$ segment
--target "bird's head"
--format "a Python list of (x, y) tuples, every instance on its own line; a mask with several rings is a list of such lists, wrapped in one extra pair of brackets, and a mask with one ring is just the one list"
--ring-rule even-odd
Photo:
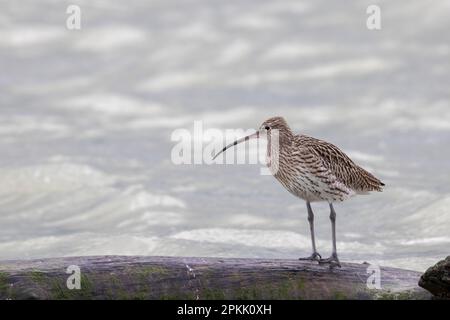
[(235, 146), (240, 143), (247, 141), (251, 139), (257, 139), (261, 137), (267, 137), (269, 140), (273, 132), (277, 132), (281, 143), (292, 136), (292, 132), (288, 125), (283, 117), (273, 117), (264, 121), (257, 131), (252, 134), (239, 139), (230, 144), (225, 147), (213, 157), (214, 160), (217, 156), (224, 152), (229, 148)]
[(273, 117), (268, 119), (263, 122), (259, 129), (259, 133), (265, 132), (269, 135), (271, 131), (276, 130), (279, 132), (280, 137), (288, 135), (292, 135), (291, 129), (290, 128), (284, 118), (282, 117), (276, 116), (278, 117)]

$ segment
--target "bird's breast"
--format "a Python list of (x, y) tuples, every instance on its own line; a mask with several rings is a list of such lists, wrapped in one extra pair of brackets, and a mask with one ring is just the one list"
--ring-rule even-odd
[(278, 166), (276, 168), (273, 173), (274, 177), (292, 194), (309, 202), (322, 201), (333, 202), (342, 201), (354, 195), (354, 191), (348, 188), (337, 180), (337, 178), (328, 171), (325, 171), (320, 174), (311, 172), (311, 169), (298, 163), (293, 165), (294, 161), (290, 161), (286, 158), (280, 157)]

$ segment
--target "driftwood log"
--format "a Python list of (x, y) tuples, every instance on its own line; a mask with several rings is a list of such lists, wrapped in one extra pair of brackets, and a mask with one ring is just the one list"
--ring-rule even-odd
[[(44, 259), (23, 261), (0, 261), (0, 299), (234, 299), (430, 299), (431, 295), (417, 284), (421, 274), (413, 271), (384, 267), (380, 269), (381, 289), (370, 289), (367, 285), (367, 279), (371, 274), (367, 264), (343, 263), (341, 268), (331, 270), (328, 266), (294, 260), (240, 259), (169, 257), (108, 256), (78, 257)], [(67, 285), (68, 277), (77, 275), (77, 267), (67, 270), (69, 266), (79, 266), (80, 289), (69, 289)], [(76, 283), (73, 277), (68, 280), (72, 286)]]

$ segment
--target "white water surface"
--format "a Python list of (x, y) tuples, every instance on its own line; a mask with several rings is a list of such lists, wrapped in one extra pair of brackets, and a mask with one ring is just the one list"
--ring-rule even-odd
[[(0, 17), (0, 259), (20, 259), (63, 256), (116, 254), (283, 258), (295, 258), (310, 254), (309, 230), (304, 202), (285, 191), (272, 176), (260, 176), (258, 165), (173, 165), (170, 156), (174, 143), (170, 138), (174, 129), (192, 129), (194, 120), (203, 120), (205, 128), (257, 128), (265, 118), (282, 114), (294, 130), (333, 142), (386, 183), (385, 192), (358, 197), (336, 206), (340, 260), (377, 263), (421, 271), (450, 253), (450, 18), (449, 1), (377, 1), (382, 10), (382, 30), (370, 32), (366, 27), (366, 8), (372, 1), (331, 2), (322, 0), (292, 1), (247, 0), (225, 1), (196, 0), (180, 1), (103, 1), (1, 0)], [(327, 204), (314, 204), (319, 252), (326, 257), (332, 249)], [(78, 4), (82, 11), (82, 30), (66, 30), (67, 5)]]

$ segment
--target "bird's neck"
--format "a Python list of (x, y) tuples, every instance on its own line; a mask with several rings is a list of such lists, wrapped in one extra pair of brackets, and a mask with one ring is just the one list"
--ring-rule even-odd
[(291, 145), (293, 139), (293, 135), (291, 131), (284, 131), (280, 131), (274, 132), (268, 135), (267, 140), (267, 157), (269, 161), (270, 161), (276, 157), (279, 157), (282, 153), (287, 151)]
[(269, 144), (273, 144), (274, 145), (278, 144), (280, 146), (280, 150), (282, 148), (290, 145), (293, 139), (293, 134), (291, 130), (289, 129), (282, 129), (284, 130), (280, 130), (274, 131), (269, 134), (268, 135), (267, 139)]

